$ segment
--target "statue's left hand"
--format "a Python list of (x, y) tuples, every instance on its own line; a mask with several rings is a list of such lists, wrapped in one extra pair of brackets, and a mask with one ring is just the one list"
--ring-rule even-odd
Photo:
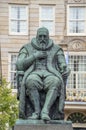
[(64, 78), (69, 76), (70, 72), (70, 69), (67, 69), (66, 71), (62, 73), (62, 77), (64, 77)]

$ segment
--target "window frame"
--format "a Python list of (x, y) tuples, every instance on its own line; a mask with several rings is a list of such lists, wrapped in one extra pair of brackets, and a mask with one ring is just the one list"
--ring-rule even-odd
[[(66, 93), (67, 97), (66, 101), (86, 101), (86, 91), (85, 88), (86, 90), (85, 83), (84, 81), (83, 83), (78, 81), (81, 81), (78, 79), (79, 75), (84, 75), (85, 77), (86, 73), (83, 69), (83, 71), (81, 70), (77, 71), (71, 70), (70, 76), (69, 74), (71, 80), (69, 80), (69, 84), (67, 80), (66, 90)], [(84, 52), (72, 52), (74, 51), (69, 52), (65, 51), (65, 56), (68, 56), (66, 55), (71, 56), (86, 56), (86, 52), (82, 53)], [(74, 84), (74, 78), (72, 81), (71, 76), (73, 75), (75, 74), (76, 79), (75, 77), (75, 82)], [(73, 86), (75, 83), (75, 86), (74, 88)], [(86, 79), (82, 80), (85, 81), (85, 80)], [(69, 62), (68, 65), (69, 67)]]
[[(9, 35), (28, 35), (28, 5), (14, 4), (10, 4), (9, 7)], [(26, 32), (12, 32), (11, 29), (11, 20), (12, 22), (11, 13), (11, 8), (14, 7), (25, 7), (26, 9), (26, 21), (25, 19), (26, 23), (26, 28), (27, 26)], [(15, 18), (15, 20), (16, 20), (16, 19)], [(21, 21), (21, 20), (20, 19), (20, 21)]]
[(69, 5), (67, 5), (67, 13), (66, 11), (67, 17), (67, 23), (66, 21), (67, 25), (67, 36), (86, 36), (86, 15), (85, 18), (85, 28), (83, 33), (70, 33), (69, 28), (69, 19), (70, 21), (69, 16), (70, 15), (69, 12), (70, 7), (85, 7), (85, 14), (86, 12), (86, 4), (81, 4), (83, 5), (77, 4), (78, 5), (71, 4)]
[[(49, 31), (50, 36), (54, 36), (55, 34), (55, 5), (40, 5), (39, 10), (39, 27), (43, 27), (42, 24), (42, 22), (40, 22), (44, 20), (45, 21), (52, 21), (53, 23), (53, 29), (52, 33), (50, 32)], [(53, 18), (49, 20), (45, 19), (41, 19), (41, 14), (43, 6), (44, 7), (49, 7), (53, 8)]]
[[(18, 56), (18, 52), (11, 52), (13, 53), (8, 53), (8, 81), (10, 84), (11, 87), (11, 72), (16, 73), (16, 71), (11, 70), (11, 62), (12, 64), (11, 60), (11, 56), (14, 55)], [(13, 88), (11, 89), (16, 90), (17, 89), (17, 85), (15, 89), (13, 85)]]
[[(77, 78), (78, 76), (77, 76), (78, 74), (86, 74), (86, 72), (85, 71), (79, 70), (79, 71), (74, 71), (74, 70), (71, 70), (71, 73), (76, 75), (76, 89), (82, 89), (78, 87), (78, 78)], [(86, 52), (83, 53), (83, 52), (70, 52), (67, 54), (71, 56), (86, 56)], [(65, 52), (65, 56), (67, 52)], [(69, 66), (69, 63), (68, 63), (68, 66)], [(71, 88), (73, 88), (71, 87)], [(69, 61), (68, 61), (69, 62)], [(71, 69), (71, 68), (70, 68)]]

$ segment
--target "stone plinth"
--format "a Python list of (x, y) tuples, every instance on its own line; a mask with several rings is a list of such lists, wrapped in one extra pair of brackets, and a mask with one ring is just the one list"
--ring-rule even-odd
[(53, 120), (45, 122), (42, 120), (17, 120), (15, 126), (14, 125), (14, 130), (73, 130), (72, 125), (73, 124), (69, 121), (61, 121)]

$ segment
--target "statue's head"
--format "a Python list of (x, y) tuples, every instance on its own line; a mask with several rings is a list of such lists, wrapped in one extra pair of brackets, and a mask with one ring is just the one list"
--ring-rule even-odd
[(37, 36), (36, 37), (37, 41), (39, 44), (42, 43), (48, 44), (49, 40), (49, 32), (47, 28), (43, 27), (42, 27), (38, 29), (37, 32)]

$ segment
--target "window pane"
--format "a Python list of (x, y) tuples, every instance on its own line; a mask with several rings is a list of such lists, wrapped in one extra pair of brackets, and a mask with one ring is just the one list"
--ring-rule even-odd
[(11, 32), (17, 32), (17, 21), (11, 21)]
[(16, 66), (17, 54), (12, 54), (11, 57), (11, 61), (9, 62), (10, 64), (10, 78), (11, 86), (12, 88), (16, 88), (17, 84), (16, 83)]
[(69, 64), (69, 69), (70, 67), (73, 72), (74, 70), (74, 62), (73, 64), (74, 60), (74, 57), (73, 56), (69, 56), (68, 61), (69, 61), (68, 66)]
[(78, 62), (79, 66), (79, 71), (86, 71), (86, 56), (79, 56), (79, 64)]
[(26, 18), (26, 7), (14, 6), (16, 7), (12, 7), (11, 10), (11, 18), (14, 19), (20, 19), (25, 20)]
[(16, 7), (12, 7), (11, 10), (11, 18), (13, 19), (17, 19), (18, 8)]
[(70, 67), (72, 71), (86, 71), (86, 56), (80, 56), (76, 55), (78, 56), (69, 56), (69, 67)]
[(76, 24), (76, 22), (70, 22), (69, 25), (69, 32), (72, 33), (76, 33), (76, 27), (77, 29)]
[(41, 19), (47, 19), (45, 20), (52, 19), (53, 19), (53, 8), (51, 7), (42, 7), (41, 14)]
[(14, 71), (16, 70), (16, 68), (15, 64), (11, 64), (11, 70)]
[(78, 18), (84, 20), (85, 18), (85, 7), (78, 7)]
[(13, 81), (15, 76), (15, 73), (11, 72), (11, 81)]
[(12, 63), (16, 63), (17, 55), (11, 55), (11, 61)]
[(70, 22), (69, 25), (69, 29), (70, 33), (84, 33), (85, 24), (86, 23), (77, 21), (75, 22)]
[(78, 33), (84, 33), (85, 23), (86, 22), (78, 22)]
[(76, 19), (76, 8), (74, 7), (70, 7), (70, 13), (69, 11), (70, 15), (69, 13), (69, 19)]
[(41, 25), (44, 27), (45, 27), (50, 31), (48, 32), (53, 32), (53, 22), (51, 21), (42, 21)]
[(25, 22), (23, 21), (21, 21), (20, 24), (20, 32), (26, 32), (27, 28), (26, 20)]
[(26, 8), (24, 7), (20, 7), (20, 19), (25, 20), (26, 20)]
[(85, 7), (70, 7), (70, 13), (69, 18), (72, 19), (80, 19), (84, 20), (85, 18)]
[(27, 28), (27, 24), (26, 21), (12, 21), (11, 24), (11, 31), (14, 32), (26, 32)]
[(16, 55), (12, 55), (11, 58), (11, 71), (15, 71), (16, 70), (16, 66), (15, 63), (16, 65), (17, 56)]
[(78, 88), (84, 89), (85, 88), (86, 90), (86, 74), (85, 73), (82, 73), (78, 74)]
[(68, 88), (76, 88), (76, 75), (73, 73), (72, 72), (68, 78), (67, 85)]

